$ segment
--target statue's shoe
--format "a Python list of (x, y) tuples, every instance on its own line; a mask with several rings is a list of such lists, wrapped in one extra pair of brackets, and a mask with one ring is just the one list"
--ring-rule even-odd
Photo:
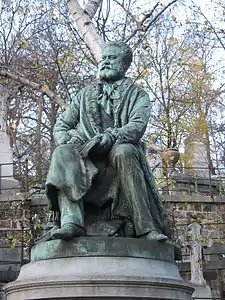
[(167, 236), (163, 234), (158, 232), (159, 231), (154, 230), (152, 231), (151, 231), (142, 237), (148, 240), (151, 240), (163, 242), (167, 241), (168, 237)]
[(48, 241), (52, 239), (52, 237), (53, 233), (59, 229), (59, 227), (57, 226), (55, 226), (49, 230), (44, 234), (36, 239), (34, 242), (34, 244), (42, 243)]
[(55, 239), (70, 240), (75, 237), (85, 236), (86, 234), (86, 233), (85, 229), (77, 225), (70, 223), (66, 224), (65, 224), (59, 229), (55, 230), (52, 234), (51, 239)]

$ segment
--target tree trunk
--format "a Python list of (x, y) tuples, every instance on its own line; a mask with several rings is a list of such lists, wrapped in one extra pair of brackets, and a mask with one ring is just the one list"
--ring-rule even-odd
[(92, 19), (97, 11), (102, 1), (103, 0), (90, 0), (92, 1), (88, 1), (85, 6), (84, 9), (85, 12), (89, 15), (90, 19)]
[(100, 0), (88, 1), (88, 2), (84, 9), (82, 9), (77, 0), (68, 0), (67, 3), (69, 9), (74, 19), (80, 33), (84, 41), (90, 50), (98, 64), (101, 58), (101, 51), (102, 47), (104, 44), (102, 37), (98, 34), (96, 29), (93, 23), (92, 24), (92, 19), (98, 8), (100, 4)]

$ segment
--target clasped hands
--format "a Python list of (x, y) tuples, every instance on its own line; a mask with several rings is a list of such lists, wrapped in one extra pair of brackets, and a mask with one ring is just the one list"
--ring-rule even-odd
[(109, 151), (112, 147), (115, 141), (115, 139), (108, 133), (104, 133), (101, 138), (101, 139), (92, 149), (93, 152), (98, 153), (104, 153)]
[[(98, 153), (100, 154), (108, 152), (112, 147), (115, 141), (116, 140), (114, 136), (113, 136), (107, 132), (103, 133), (96, 136), (92, 139), (97, 141), (96, 142), (94, 146), (91, 146), (91, 151), (94, 153)], [(60, 143), (58, 144), (65, 144), (63, 143), (71, 144), (76, 143), (76, 138), (75, 140), (73, 136), (70, 140), (65, 139), (61, 139)], [(90, 140), (86, 143), (91, 143), (91, 140)]]

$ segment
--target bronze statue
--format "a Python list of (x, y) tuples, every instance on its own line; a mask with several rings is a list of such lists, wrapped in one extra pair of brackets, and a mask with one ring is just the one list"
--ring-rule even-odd
[[(85, 225), (86, 212), (84, 206), (88, 207), (92, 203), (100, 208), (110, 202), (110, 216), (103, 221), (102, 234), (118, 235), (119, 229), (123, 228), (123, 236), (129, 236), (151, 240), (166, 241), (167, 237), (165, 233), (164, 222), (166, 217), (165, 210), (157, 190), (154, 177), (147, 163), (144, 143), (141, 139), (145, 131), (151, 112), (151, 107), (148, 94), (125, 75), (132, 61), (132, 51), (127, 45), (121, 42), (110, 42), (105, 45), (102, 54), (102, 60), (99, 67), (99, 73), (100, 81), (83, 89), (74, 96), (70, 105), (60, 116), (54, 127), (54, 136), (56, 147), (53, 153), (47, 178), (46, 188), (51, 210), (59, 215), (59, 227), (54, 229), (51, 233), (51, 239), (60, 239), (69, 240), (75, 237), (88, 235)], [(100, 193), (95, 194), (95, 189), (99, 189)], [(132, 230), (128, 231), (131, 225)]]

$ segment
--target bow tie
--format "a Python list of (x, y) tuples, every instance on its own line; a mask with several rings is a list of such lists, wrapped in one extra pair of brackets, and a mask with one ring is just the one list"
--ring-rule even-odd
[(115, 84), (108, 84), (106, 83), (102, 85), (102, 91), (103, 95), (107, 96), (111, 98), (110, 96), (111, 96), (118, 86), (115, 82)]
[(117, 84), (109, 84), (105, 83), (100, 85), (102, 91), (99, 96), (98, 102), (102, 107), (109, 115), (113, 115), (113, 96), (118, 86)]

